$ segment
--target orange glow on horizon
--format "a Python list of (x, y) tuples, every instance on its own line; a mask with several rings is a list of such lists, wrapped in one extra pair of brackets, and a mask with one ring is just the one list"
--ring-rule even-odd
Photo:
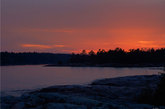
[[(36, 2), (29, 0), (7, 0), (5, 6), (4, 4), (2, 8), (7, 11), (2, 11), (2, 19), (5, 19), (5, 22), (2, 22), (2, 42), (2, 51), (6, 51), (27, 52), (31, 51), (42, 52), (69, 53), (73, 52), (78, 53), (82, 51), (83, 49), (88, 51), (92, 50), (96, 51), (99, 49), (103, 49), (107, 50), (112, 49), (119, 47), (127, 51), (130, 49), (143, 48), (165, 48), (165, 21), (164, 23), (165, 16), (164, 12), (165, 8), (165, 4), (164, 0), (141, 0), (137, 1), (131, 0), (71, 0), (65, 0), (65, 2), (60, 0), (35, 0)], [(40, 14), (38, 14), (38, 10), (40, 10)]]

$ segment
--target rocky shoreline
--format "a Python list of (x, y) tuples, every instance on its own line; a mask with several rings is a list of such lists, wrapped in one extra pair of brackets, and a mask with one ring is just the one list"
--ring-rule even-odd
[(164, 106), (156, 107), (152, 105), (146, 104), (138, 104), (137, 99), (141, 93), (144, 89), (155, 89), (160, 79), (160, 75), (144, 75), (142, 76), (132, 76), (122, 77), (107, 79), (96, 80), (91, 83), (92, 84), (86, 85), (71, 85), (55, 86), (44, 88), (27, 93), (22, 94), (20, 97), (9, 96), (5, 96), (1, 97), (1, 109), (151, 109), (156, 108), (161, 109), (165, 109), (165, 107)]

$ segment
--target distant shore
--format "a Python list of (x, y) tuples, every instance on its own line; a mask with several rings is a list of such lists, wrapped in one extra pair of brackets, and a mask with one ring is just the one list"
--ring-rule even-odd
[(153, 64), (149, 63), (145, 64), (147, 63), (141, 64), (121, 64), (117, 63), (107, 64), (92, 64), (94, 65), (90, 64), (83, 64), (79, 63), (81, 64), (48, 64), (43, 66), (46, 67), (164, 67), (164, 64)]
[(43, 65), (45, 67), (165, 67), (165, 66), (164, 62), (163, 64), (154, 64), (150, 63), (138, 64), (122, 64), (118, 63), (106, 64), (85, 64), (77, 63), (75, 64), (69, 63), (67, 64), (12, 64), (0, 65), (1, 66), (17, 66), (32, 65)]

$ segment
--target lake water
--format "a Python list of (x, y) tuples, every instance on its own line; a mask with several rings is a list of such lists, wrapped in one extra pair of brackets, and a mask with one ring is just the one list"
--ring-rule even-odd
[(19, 90), (28, 89), (32, 89), (46, 87), (54, 85), (63, 85), (82, 84), (87, 84), (97, 79), (110, 78), (125, 76), (138, 75), (147, 75), (158, 74), (158, 72), (162, 72), (161, 68), (123, 68), (103, 67), (43, 67), (43, 65), (29, 65), (25, 66), (2, 66), (1, 69), (1, 82), (2, 86), (1, 87), (1, 91)]

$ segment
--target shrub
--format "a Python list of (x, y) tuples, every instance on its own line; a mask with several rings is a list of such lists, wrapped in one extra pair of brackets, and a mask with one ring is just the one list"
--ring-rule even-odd
[(136, 98), (136, 101), (139, 103), (145, 104), (149, 104), (159, 106), (165, 106), (165, 74), (161, 74), (160, 82), (158, 84), (156, 89), (154, 90), (150, 88), (147, 88), (146, 86), (146, 88), (142, 90), (141, 94)]
[(162, 74), (162, 76), (157, 88), (153, 96), (153, 104), (156, 105), (165, 105), (165, 74)]

